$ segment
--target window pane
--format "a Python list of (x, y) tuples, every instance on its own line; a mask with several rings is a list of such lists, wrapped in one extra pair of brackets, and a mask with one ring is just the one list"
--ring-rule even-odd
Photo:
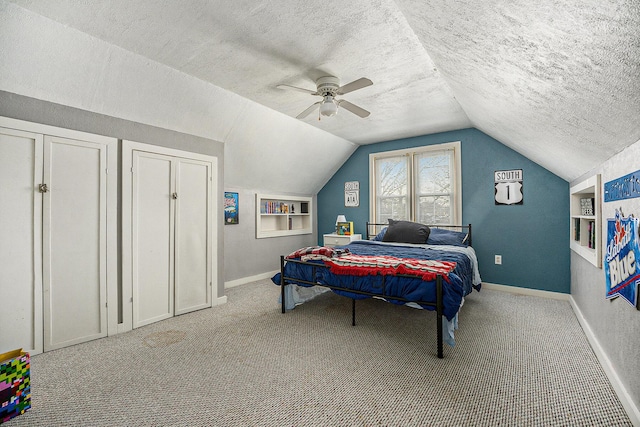
[(407, 197), (388, 197), (386, 198), (378, 198), (377, 215), (376, 222), (381, 223), (387, 223), (388, 219), (403, 220), (408, 220)]
[(417, 217), (416, 221), (425, 224), (452, 224), (453, 222), (452, 207), (453, 205), (451, 196), (423, 196), (418, 198), (417, 211)]
[(377, 180), (376, 185), (378, 196), (384, 197), (387, 196), (407, 196), (408, 175), (407, 158), (403, 156), (394, 158), (380, 159), (376, 161), (376, 166)]
[(404, 156), (388, 158), (377, 159), (375, 164), (376, 176), (376, 222), (382, 223), (386, 223), (389, 218), (400, 220), (409, 220), (408, 199), (408, 158)]
[(452, 161), (450, 152), (442, 152), (424, 153), (415, 156), (415, 167), (417, 183), (416, 188), (417, 195), (436, 194), (450, 194), (452, 182), (451, 177), (451, 166)]

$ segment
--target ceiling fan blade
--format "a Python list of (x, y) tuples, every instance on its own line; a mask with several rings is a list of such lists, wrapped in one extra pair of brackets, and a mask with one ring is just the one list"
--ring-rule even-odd
[(353, 113), (362, 118), (367, 118), (370, 114), (370, 112), (345, 100), (340, 100), (338, 101), (337, 101), (339, 106)]
[(363, 88), (369, 86), (373, 84), (373, 82), (367, 78), (364, 77), (342, 86), (335, 92), (339, 95), (341, 95)]
[(294, 86), (283, 84), (281, 84), (276, 86), (277, 88), (282, 89), (289, 90), (293, 90), (313, 95), (318, 95), (317, 91), (315, 90), (311, 90)]
[(320, 101), (313, 104), (302, 112), (295, 118), (300, 119), (307, 117), (311, 112), (312, 112), (318, 108), (321, 103), (321, 101)]

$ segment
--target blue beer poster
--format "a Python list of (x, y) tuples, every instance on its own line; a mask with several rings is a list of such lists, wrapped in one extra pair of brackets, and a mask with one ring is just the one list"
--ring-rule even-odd
[(238, 192), (224, 192), (224, 220), (225, 224), (239, 224), (238, 205)]
[(610, 299), (620, 296), (629, 302), (632, 306), (637, 307), (638, 288), (640, 284), (640, 256), (638, 219), (632, 216), (626, 218), (616, 209), (615, 218), (607, 220), (607, 242), (605, 260), (606, 290), (606, 298)]

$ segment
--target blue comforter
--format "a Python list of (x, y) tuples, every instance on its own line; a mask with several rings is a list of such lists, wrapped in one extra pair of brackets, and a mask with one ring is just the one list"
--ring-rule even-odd
[[(348, 290), (357, 290), (383, 296), (387, 301), (398, 304), (403, 304), (407, 302), (393, 299), (397, 297), (416, 302), (436, 302), (436, 296), (435, 281), (424, 281), (419, 278), (413, 278), (393, 276), (361, 276), (339, 275), (331, 273), (328, 268), (314, 268), (309, 265), (287, 262), (285, 266), (285, 277), (309, 281), (321, 285), (337, 286), (347, 290), (333, 290), (334, 292), (347, 297), (357, 299), (369, 298), (370, 296), (349, 292)], [(474, 284), (473, 266), (468, 256), (463, 252), (451, 250), (435, 246), (393, 244), (363, 240), (351, 242), (347, 247), (351, 253), (359, 255), (385, 255), (406, 258), (426, 259), (456, 262), (456, 267), (453, 272), (449, 274), (449, 281), (443, 281), (443, 295), (444, 315), (448, 320), (452, 320), (458, 311), (464, 296), (471, 292)], [(280, 285), (280, 272), (271, 279), (275, 284)], [(288, 279), (286, 283), (293, 283), (305, 286), (310, 285), (297, 282), (293, 279)], [(435, 310), (433, 306), (420, 304), (424, 309)]]

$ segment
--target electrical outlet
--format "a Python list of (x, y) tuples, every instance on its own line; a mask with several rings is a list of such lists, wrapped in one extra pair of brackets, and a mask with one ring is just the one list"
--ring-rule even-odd
[(502, 263), (502, 256), (500, 255), (495, 255), (495, 264), (497, 265), (501, 265)]

